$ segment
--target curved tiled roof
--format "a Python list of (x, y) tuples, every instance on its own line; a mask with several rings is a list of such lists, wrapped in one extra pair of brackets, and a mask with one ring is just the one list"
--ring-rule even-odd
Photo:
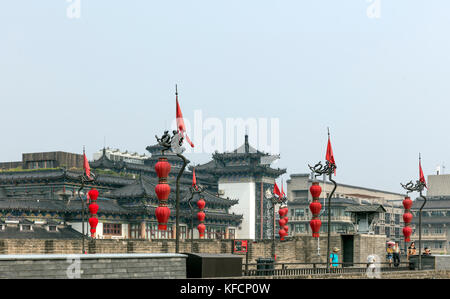
[[(61, 201), (59, 200), (42, 200), (18, 198), (2, 198), (0, 201), (0, 210), (32, 211), (38, 212), (42, 211), (49, 212), (69, 213), (76, 212), (81, 212), (82, 208), (82, 204), (80, 200)], [(131, 211), (121, 206), (114, 200), (100, 199), (96, 201), (99, 206), (99, 213), (126, 214), (130, 214)]]

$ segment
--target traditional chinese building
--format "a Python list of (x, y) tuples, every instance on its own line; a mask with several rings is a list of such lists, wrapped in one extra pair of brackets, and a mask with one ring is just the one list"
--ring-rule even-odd
[[(26, 222), (29, 235), (46, 228), (48, 233), (65, 232), (68, 237), (82, 231), (82, 203), (78, 195), (81, 184), (82, 169), (75, 168), (68, 169), (64, 167), (48, 168), (39, 163), (40, 169), (22, 169), (16, 165), (10, 170), (5, 169), (0, 172), (0, 218), (1, 223), (0, 237), (12, 237), (11, 230), (19, 234), (24, 232), (22, 224)], [(175, 238), (175, 191), (169, 197), (169, 205), (172, 210), (167, 232), (157, 231), (157, 223), (154, 211), (157, 206), (158, 201), (154, 190), (157, 180), (153, 162), (158, 158), (157, 154), (145, 160), (143, 164), (128, 160), (113, 161), (107, 157), (104, 150), (102, 155), (98, 160), (90, 162), (91, 167), (96, 176), (96, 180), (88, 184), (80, 193), (84, 199), (89, 188), (98, 188), (100, 195), (98, 201), (99, 208), (98, 215), (97, 238), (143, 238), (148, 239)], [(229, 210), (238, 201), (220, 197), (208, 190), (202, 194), (206, 201), (205, 238), (234, 238), (236, 229), (241, 222), (242, 216), (233, 213)], [(197, 219), (192, 217), (199, 211), (196, 205), (198, 195), (191, 200), (192, 211), (187, 200), (191, 196), (188, 189), (192, 183), (192, 174), (187, 173), (181, 179), (181, 193), (180, 226), (182, 239), (190, 236), (192, 224), (194, 228), (194, 238), (198, 237), (196, 231)], [(175, 177), (180, 166), (177, 156), (170, 156), (169, 160), (173, 165), (169, 180), (172, 190), (175, 190)], [(89, 231), (87, 221), (83, 231)], [(37, 237), (44, 234), (33, 234)], [(86, 210), (85, 221), (88, 217)]]
[(275, 211), (273, 210), (271, 201), (264, 196), (266, 189), (273, 190), (275, 180), (281, 175), (287, 172), (285, 169), (274, 169), (270, 165), (277, 157), (259, 151), (250, 145), (248, 139), (248, 135), (246, 135), (244, 144), (232, 152), (214, 153), (211, 161), (201, 165), (195, 166), (196, 175), (212, 178), (216, 181), (218, 191), (221, 196), (237, 199), (239, 199), (238, 203), (231, 207), (230, 211), (243, 215), (243, 220), (237, 231), (237, 238), (254, 239), (268, 239), (272, 238), (274, 216)]

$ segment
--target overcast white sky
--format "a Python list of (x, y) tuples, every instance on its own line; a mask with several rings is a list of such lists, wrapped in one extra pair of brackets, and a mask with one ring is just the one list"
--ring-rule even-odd
[[(368, 18), (367, 9), (371, 4), (366, 0), (290, 1), (232, 0), (222, 1), (190, 0), (145, 1), (81, 0), (81, 18), (68, 18), (66, 10), (70, 3), (65, 0), (44, 1), (16, 0), (0, 2), (0, 122), (1, 134), (0, 161), (20, 160), (23, 152), (60, 150), (81, 153), (84, 144), (89, 155), (103, 147), (105, 136), (107, 146), (143, 153), (175, 116), (174, 85), (178, 82), (183, 113), (187, 119), (193, 119), (195, 110), (201, 110), (204, 118), (278, 118), (280, 122), (280, 160), (273, 166), (287, 168), (289, 173), (308, 172), (307, 164), (324, 160), (327, 139), (326, 128), (330, 126), (339, 182), (404, 193), (399, 183), (418, 178), (418, 152), (422, 153), (425, 176), (434, 173), (437, 165), (448, 162), (450, 172), (448, 122), (450, 79), (449, 1), (380, 0), (380, 18)], [(187, 158), (196, 163), (208, 161), (210, 154), (190, 154)]]

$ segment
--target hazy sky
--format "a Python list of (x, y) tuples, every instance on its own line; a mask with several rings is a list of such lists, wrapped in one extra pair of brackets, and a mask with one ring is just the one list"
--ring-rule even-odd
[[(337, 182), (404, 193), (399, 183), (418, 178), (418, 152), (422, 153), (425, 176), (434, 173), (438, 164), (447, 163), (450, 174), (450, 152), (448, 112), (450, 108), (450, 33), (450, 1), (376, 0), (380, 5), (379, 18), (368, 17), (367, 8), (375, 3), (365, 0), (275, 1), (249, 0), (205, 1), (185, 0), (147, 1), (81, 0), (80, 18), (69, 18), (66, 11), (70, 3), (65, 0), (41, 1), (0, 1), (0, 122), (1, 134), (0, 161), (20, 160), (22, 152), (55, 151), (81, 152), (84, 144), (90, 157), (105, 145), (142, 153), (171, 122), (175, 114), (174, 85), (179, 84), (181, 106), (186, 119), (193, 119), (194, 110), (201, 110), (204, 118), (278, 118), (280, 122), (280, 160), (273, 166), (287, 168), (289, 173), (308, 172), (307, 164), (324, 160), (327, 139), (326, 128), (331, 128), (333, 148), (338, 169)], [(196, 163), (208, 161), (210, 154), (190, 154), (187, 158)]]

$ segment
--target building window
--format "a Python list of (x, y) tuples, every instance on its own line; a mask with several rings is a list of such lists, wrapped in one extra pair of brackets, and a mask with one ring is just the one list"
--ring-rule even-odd
[(31, 225), (21, 225), (21, 230), (24, 231), (31, 231)]
[(388, 237), (390, 237), (390, 227), (385, 227), (385, 235)]
[(385, 213), (385, 222), (388, 223), (390, 222), (390, 214), (389, 213)]
[(48, 231), (52, 232), (56, 232), (57, 231), (57, 227), (55, 225), (52, 225), (48, 226)]
[(122, 226), (121, 224), (105, 223), (103, 225), (103, 234), (106, 235), (122, 235)]
[(395, 214), (395, 224), (400, 224), (400, 215), (399, 214)]
[(187, 227), (185, 226), (180, 226), (180, 238), (183, 239), (187, 239)]
[(229, 239), (235, 239), (235, 229), (229, 229)]
[(131, 224), (130, 227), (130, 238), (135, 239), (137, 239), (141, 237), (140, 234), (140, 224)]
[(171, 239), (172, 237), (172, 225), (167, 224), (167, 229), (166, 231), (158, 230), (158, 224), (156, 223), (147, 223), (146, 226), (146, 238), (149, 239)]
[(303, 209), (295, 209), (294, 212), (295, 212), (294, 216), (297, 217), (304, 217), (305, 215), (305, 210)]

